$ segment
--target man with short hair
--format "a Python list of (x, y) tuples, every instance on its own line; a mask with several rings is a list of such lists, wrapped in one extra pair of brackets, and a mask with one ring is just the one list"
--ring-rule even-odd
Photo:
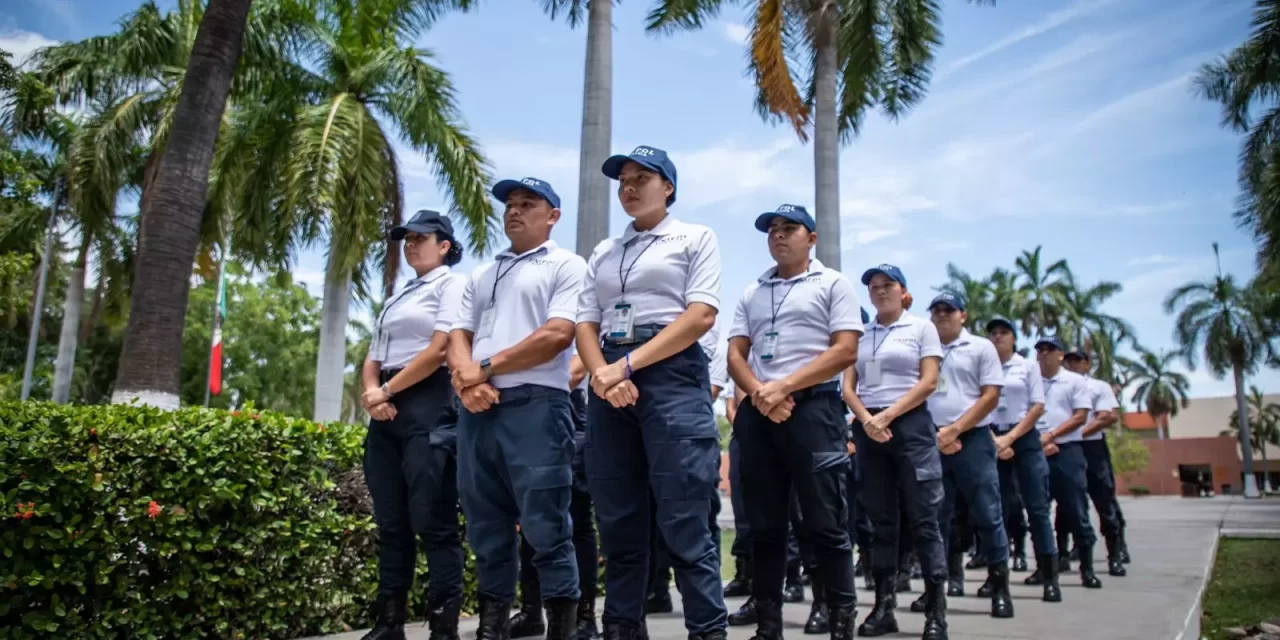
[(1115, 483), (1105, 431), (1119, 420), (1117, 412), (1119, 404), (1111, 385), (1090, 375), (1090, 356), (1084, 349), (1078, 349), (1066, 354), (1064, 361), (1066, 368), (1086, 378), (1090, 400), (1092, 406), (1085, 426), (1081, 429), (1082, 439), (1082, 450), (1086, 461), (1088, 493), (1100, 519), (1101, 529), (1108, 552), (1108, 571), (1111, 576), (1124, 577), (1127, 572), (1122, 562), (1120, 541), (1121, 537), (1120, 512), (1116, 497)]

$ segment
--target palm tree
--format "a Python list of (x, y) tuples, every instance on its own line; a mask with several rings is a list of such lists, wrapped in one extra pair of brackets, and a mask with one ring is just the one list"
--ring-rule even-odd
[(1068, 268), (1065, 260), (1058, 260), (1042, 270), (1042, 246), (1038, 246), (1032, 251), (1025, 251), (1016, 259), (1014, 272), (1021, 281), (1018, 289), (1023, 302), (1017, 310), (1023, 334), (1030, 336), (1040, 336), (1052, 329), (1056, 330), (1059, 324), (1062, 289), (1061, 283), (1054, 277), (1063, 275)]
[(411, 46), (446, 2), (425, 5), (415, 0), (363, 0), (355, 4), (337, 0), (322, 5), (318, 16), (301, 25), (295, 59), (276, 72), (272, 97), (257, 104), (242, 104), (232, 120), (225, 145), (218, 151), (224, 191), (234, 202), (237, 233), (261, 239), (260, 246), (299, 248), (329, 238), (315, 392), (315, 420), (328, 421), (340, 418), (347, 350), (348, 307), (354, 282), (357, 298), (368, 299), (372, 264), (382, 262), (382, 294), (388, 295), (398, 269), (399, 248), (387, 240), (387, 232), (404, 218), (400, 179), (393, 139), (397, 139), (434, 162), (437, 180), (454, 203), (453, 212), (468, 230), (471, 248), (484, 253), (497, 235), (497, 220), (485, 189), (490, 180), (485, 159), (463, 126), (449, 75), (432, 64), (431, 52)]
[[(1280, 38), (1280, 3), (1269, 0), (1259, 0), (1255, 5), (1252, 34), (1242, 45), (1212, 63), (1203, 65), (1195, 82), (1199, 92), (1204, 98), (1222, 104), (1223, 126), (1247, 135), (1240, 156), (1239, 183), (1241, 188), (1240, 207), (1235, 213), (1236, 220), (1244, 227), (1249, 228), (1260, 241), (1258, 260), (1264, 277), (1280, 278), (1280, 165), (1276, 161), (1280, 153), (1280, 70), (1272, 62), (1277, 42)], [(1261, 117), (1254, 117), (1259, 107), (1263, 109)]]
[(965, 327), (972, 331), (978, 331), (992, 316), (991, 302), (990, 298), (991, 289), (987, 281), (974, 279), (966, 272), (960, 269), (953, 264), (948, 263), (947, 268), (948, 282), (937, 289), (960, 297), (965, 300), (968, 320)]
[(1167, 416), (1176, 416), (1180, 409), (1188, 407), (1190, 384), (1185, 375), (1172, 369), (1173, 361), (1183, 356), (1180, 352), (1170, 351), (1157, 354), (1138, 347), (1138, 358), (1132, 359), (1118, 356), (1117, 361), (1124, 369), (1125, 380), (1121, 386), (1126, 388), (1135, 384), (1131, 399), (1139, 408), (1149, 413), (1164, 437), (1163, 428)]
[(1057, 289), (1061, 314), (1057, 334), (1070, 344), (1077, 345), (1089, 354), (1099, 378), (1115, 384), (1115, 360), (1117, 351), (1124, 342), (1131, 342), (1135, 332), (1132, 326), (1125, 320), (1102, 312), (1099, 308), (1106, 300), (1119, 293), (1122, 288), (1119, 283), (1104, 281), (1088, 287), (1079, 286), (1070, 268), (1064, 264)]
[[(1252, 446), (1260, 451), (1263, 464), (1264, 493), (1272, 490), (1269, 477), (1267, 444), (1280, 444), (1280, 404), (1266, 402), (1265, 397), (1259, 388), (1252, 385), (1247, 399), (1249, 411), (1247, 420), (1250, 428), (1250, 438)], [(1229, 435), (1239, 438), (1239, 417), (1238, 410), (1232, 412), (1228, 424), (1228, 429), (1223, 431), (1221, 435)]]
[[(1270, 351), (1260, 314), (1250, 303), (1255, 301), (1246, 289), (1239, 286), (1231, 275), (1222, 273), (1219, 258), (1217, 275), (1211, 280), (1187, 283), (1172, 291), (1164, 301), (1166, 313), (1177, 313), (1175, 324), (1175, 338), (1181, 346), (1181, 353), (1188, 366), (1194, 370), (1197, 359), (1197, 351), (1201, 349), (1211, 372), (1220, 380), (1229, 370), (1233, 376), (1236, 392), (1239, 430), (1244, 468), (1244, 488), (1246, 497), (1258, 497), (1258, 492), (1253, 473), (1246, 405), (1245, 376), (1254, 372)], [(1218, 244), (1213, 243), (1214, 257), (1218, 259)]]
[(993, 315), (1000, 315), (1013, 320), (1019, 315), (1017, 311), (1024, 306), (1026, 296), (1019, 286), (1017, 275), (1012, 271), (1002, 268), (996, 268), (987, 280), (989, 292), (990, 304), (989, 312)]
[[(757, 87), (756, 110), (768, 121), (787, 121), (802, 141), (807, 141), (809, 125), (813, 126), (815, 169), (815, 216), (822, 241), (818, 248), (818, 259), (835, 270), (841, 267), (838, 152), (840, 143), (850, 141), (858, 135), (868, 110), (875, 107), (895, 121), (923, 99), (930, 80), (935, 51), (941, 43), (940, 6), (934, 2), (899, 2), (888, 0), (755, 0), (749, 40), (749, 71)], [(662, 33), (699, 28), (718, 13), (728, 0), (662, 0), (649, 16), (647, 30)], [(970, 0), (983, 5), (988, 0)]]

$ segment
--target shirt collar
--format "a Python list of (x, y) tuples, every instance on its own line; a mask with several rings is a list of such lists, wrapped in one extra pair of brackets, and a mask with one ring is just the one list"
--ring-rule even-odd
[(880, 324), (877, 315), (873, 314), (868, 328), (889, 329), (902, 326), (909, 326), (921, 321), (908, 311), (904, 311), (897, 321), (887, 327)]
[(955, 340), (950, 343), (944, 344), (941, 346), (948, 347), (955, 347), (967, 345), (972, 340), (972, 335), (967, 328), (963, 328)]
[(422, 282), (424, 284), (429, 284), (435, 281), (451, 272), (451, 267), (447, 265), (440, 265), (415, 279), (413, 280)]
[(677, 220), (671, 214), (667, 214), (660, 223), (652, 229), (647, 231), (637, 231), (634, 226), (634, 221), (626, 226), (622, 235), (621, 242), (625, 245), (635, 238), (646, 234), (654, 236), (662, 236), (667, 235), (675, 231), (681, 223)]
[(538, 252), (544, 249), (549, 252), (558, 248), (557, 242), (550, 239), (539, 246), (524, 253), (518, 255), (513, 252), (510, 247), (494, 256), (500, 258), (521, 258)]
[(790, 278), (781, 278), (777, 277), (777, 266), (772, 267), (762, 274), (757, 280), (762, 284), (772, 282), (787, 282), (802, 279), (816, 273), (823, 271), (826, 267), (816, 258), (811, 258), (808, 269), (804, 272)]

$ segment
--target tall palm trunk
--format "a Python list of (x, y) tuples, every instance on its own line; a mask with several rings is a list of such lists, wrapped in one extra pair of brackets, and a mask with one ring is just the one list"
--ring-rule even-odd
[(815, 102), (814, 123), (815, 208), (817, 229), (820, 240), (817, 249), (817, 257), (827, 267), (839, 270), (841, 266), (841, 227), (839, 207), (838, 163), (839, 139), (836, 102), (837, 84), (837, 37), (839, 16), (834, 2), (828, 4), (819, 16), (815, 36)]
[(152, 193), (142, 208), (136, 271), (132, 291), (129, 320), (124, 339), (112, 402), (121, 404), (135, 400), (162, 408), (178, 408), (179, 402), (183, 323), (189, 294), (191, 269), (198, 246), (202, 214), (207, 200), (209, 170), (220, 123), (241, 49), (252, 0), (209, 0), (189, 57), (186, 76), (176, 108)]
[(73, 268), (64, 303), (63, 316), (55, 366), (52, 400), (55, 403), (66, 403), (69, 398), (72, 379), (74, 371), (81, 315), (84, 301), (87, 259), (92, 238), (86, 233), (83, 238)]
[(90, 313), (84, 316), (80, 327), (78, 343), (81, 348), (85, 346), (98, 320), (102, 313), (105, 302), (105, 295), (107, 284), (106, 270), (99, 268), (97, 283), (94, 292)]
[(610, 153), (612, 104), (612, 2), (602, 1), (589, 3), (586, 58), (584, 76), (584, 96), (580, 146), (578, 217), (576, 251), (585, 258), (589, 257), (596, 245), (609, 235), (610, 190), (607, 179), (599, 169)]
[(338, 252), (331, 249), (326, 270), (319, 343), (317, 356), (314, 399), (314, 420), (322, 422), (335, 421), (341, 417), (342, 401), (344, 390), (344, 375), (346, 364), (346, 332), (352, 273), (338, 267)]
[(1257, 498), (1259, 495), (1253, 468), (1253, 459), (1246, 397), (1245, 392), (1245, 383), (1243, 363), (1233, 362), (1233, 371), (1236, 390), (1237, 412), (1237, 424), (1242, 456), (1244, 479), (1244, 495), (1248, 498)]

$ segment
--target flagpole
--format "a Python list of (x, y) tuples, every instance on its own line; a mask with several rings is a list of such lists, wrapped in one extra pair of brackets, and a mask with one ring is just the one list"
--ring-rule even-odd
[(220, 318), (222, 299), (225, 294), (226, 268), (227, 256), (229, 248), (229, 238), (225, 238), (219, 250), (221, 254), (219, 265), (218, 282), (213, 305), (213, 321), (211, 325), (211, 337), (208, 364), (206, 372), (206, 382), (204, 386), (204, 399), (203, 406), (208, 408), (211, 398), (211, 386), (215, 352), (214, 347), (218, 338), (218, 328), (223, 318)]

